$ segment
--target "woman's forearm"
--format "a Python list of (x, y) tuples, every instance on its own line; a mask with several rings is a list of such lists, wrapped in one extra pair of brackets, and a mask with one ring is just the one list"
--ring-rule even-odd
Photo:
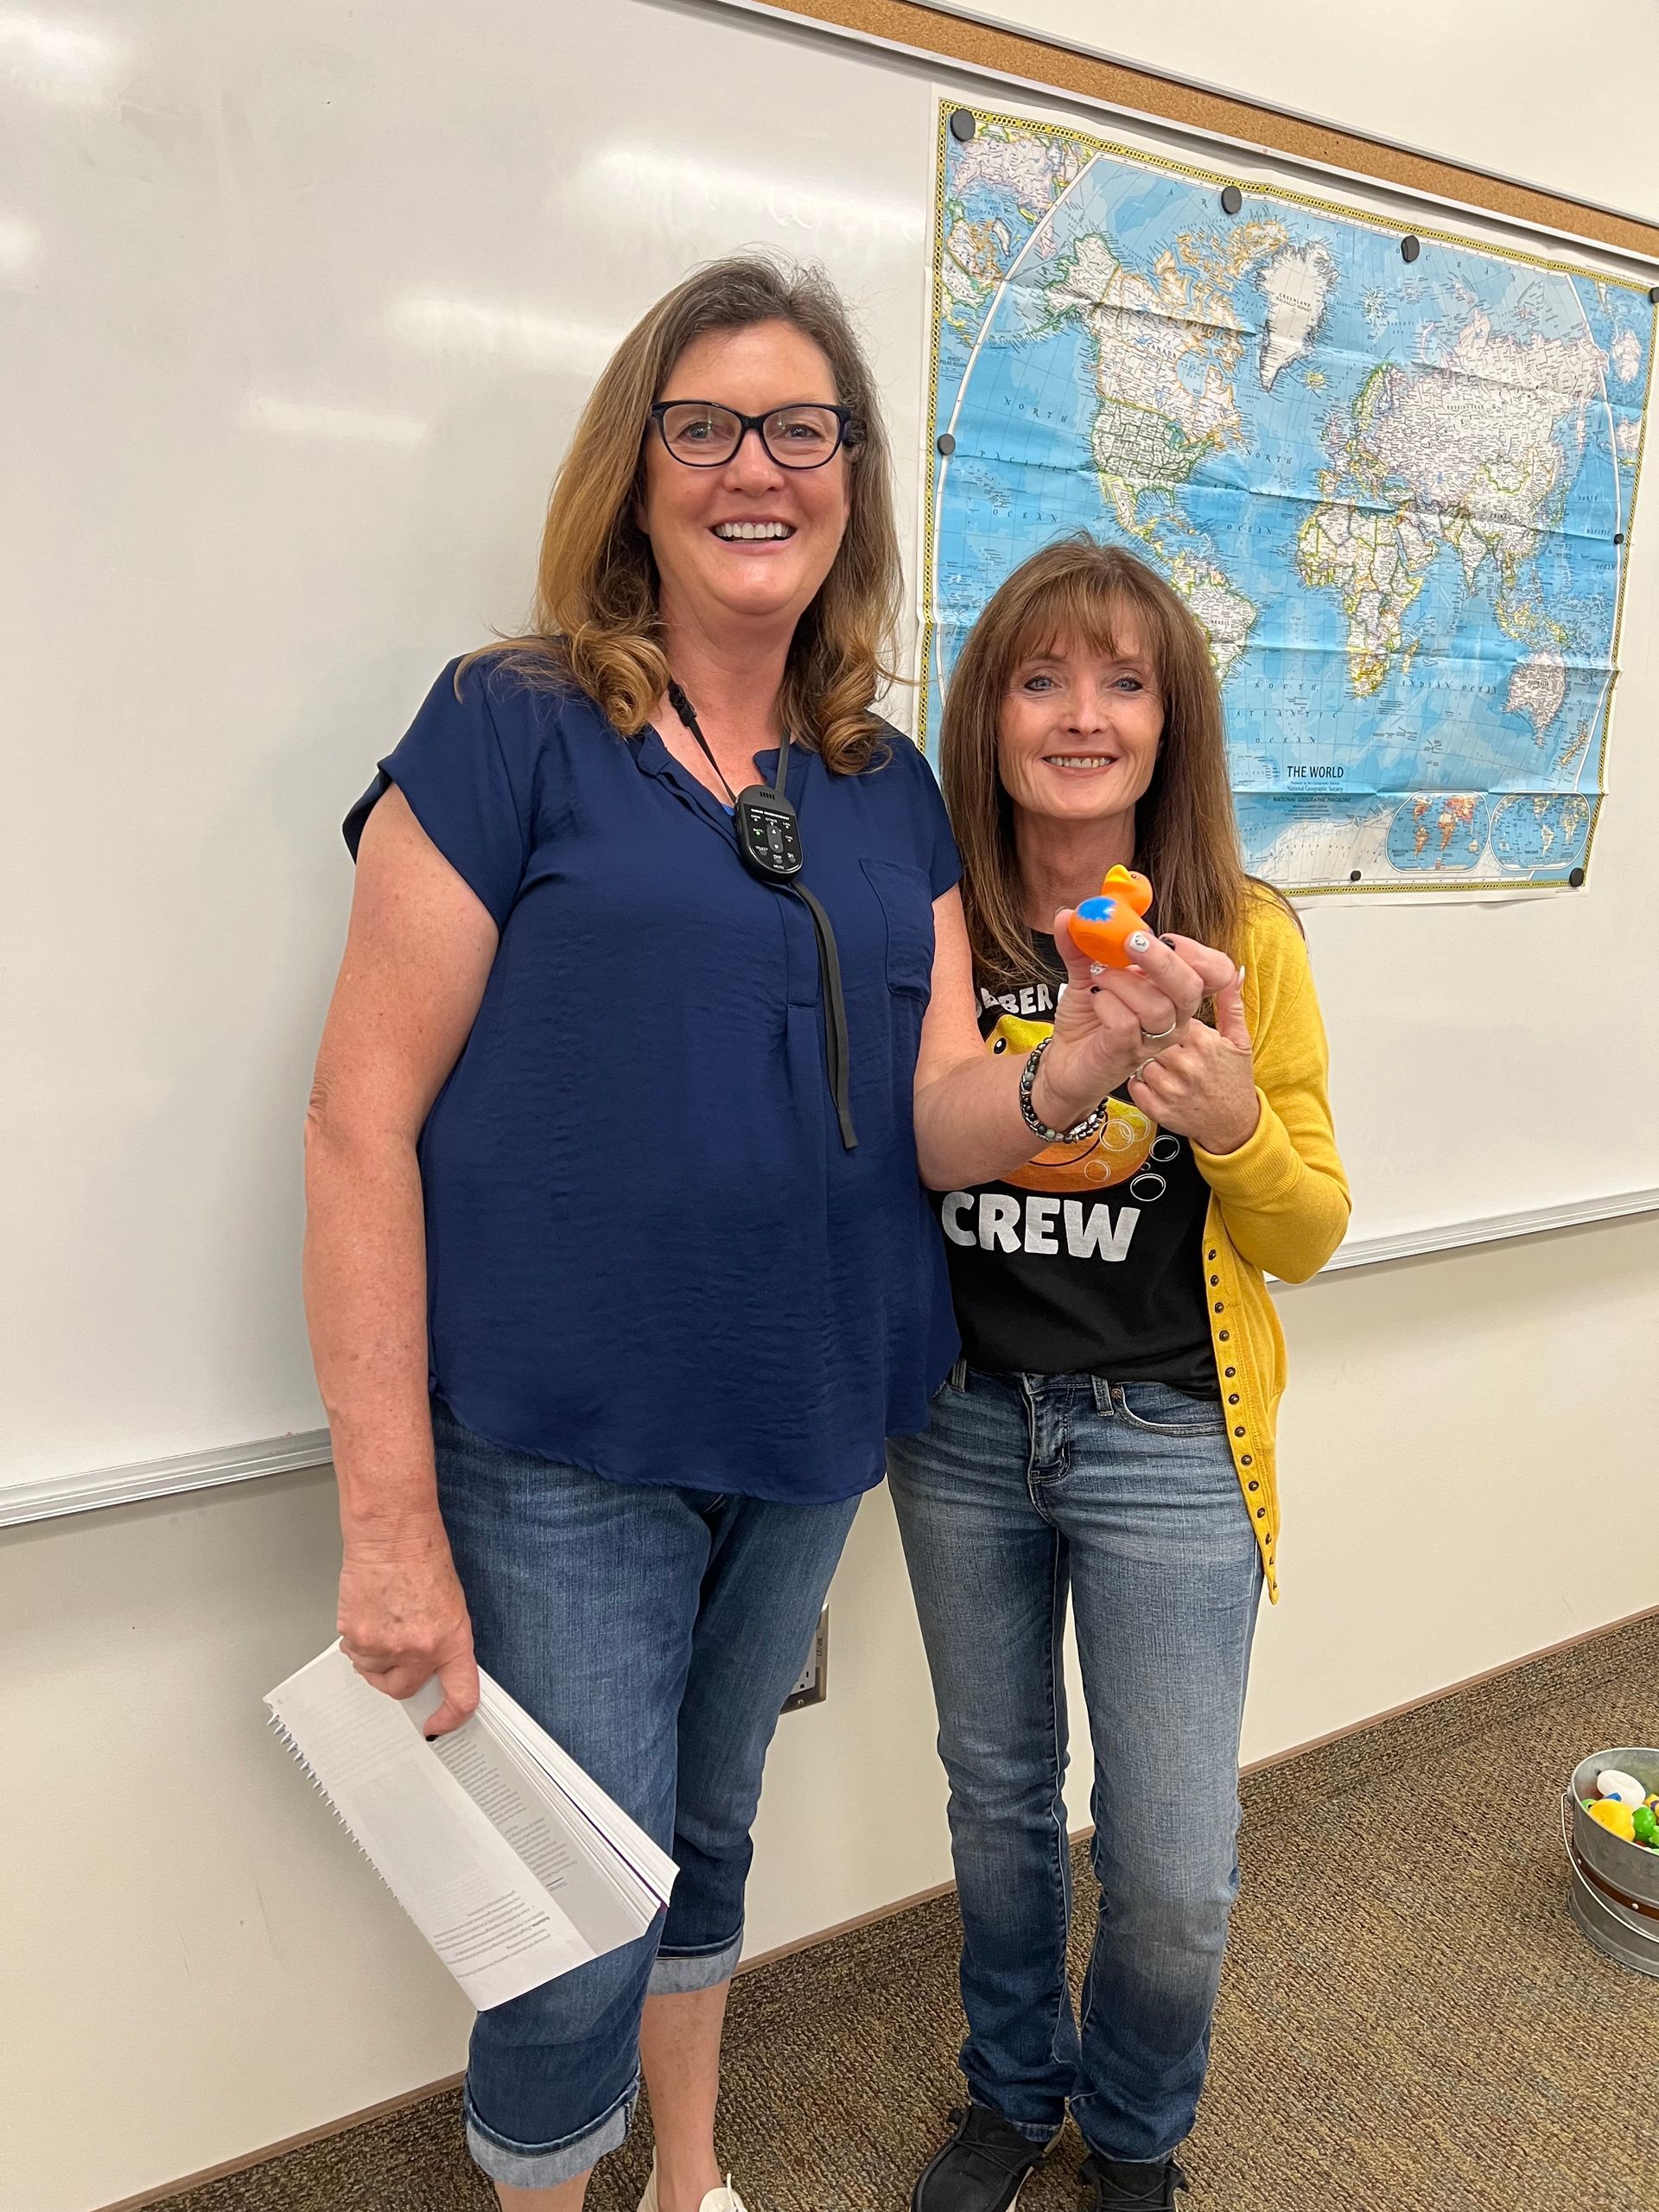
[[(1033, 1157), (1050, 1141), (1033, 1133), (1020, 1110), (1020, 1087), (1026, 1056), (986, 1052), (974, 1007), (971, 958), (959, 898), (954, 890), (935, 904), (934, 988), (924, 1028), (913, 1098), (913, 1127), (921, 1180), (932, 1190), (947, 1191), (998, 1179)], [(1090, 1116), (1143, 1060), (1148, 1043), (1173, 1034), (1197, 1009), (1204, 996), (1236, 975), (1233, 962), (1224, 955), (1179, 938), (1139, 943), (1133, 971), (1096, 968), (1067, 938), (1056, 940), (1067, 968), (1067, 982), (1055, 1007), (1053, 1027), (1036, 1071), (1030, 1103), (1039, 1124), (1065, 1131)], [(1055, 920), (1064, 934), (1065, 911)]]
[[(1044, 1145), (1027, 1126), (1018, 1103), (1024, 1055), (995, 1058), (982, 1052), (952, 1064), (916, 1091), (914, 1114), (915, 1135), (920, 1178), (926, 1187), (939, 1191), (969, 1187), (996, 1179), (1030, 1160)], [(1033, 1089), (1033, 1110), (1048, 1127), (1067, 1128), (1093, 1109), (1096, 1099), (1063, 1097), (1051, 1075), (1046, 1053)]]
[(343, 1529), (348, 1544), (397, 1553), (442, 1541), (429, 1405), (424, 1228), (422, 1186), (413, 1142), (397, 1132), (354, 1125), (331, 1115), (326, 1102), (314, 1106), (306, 1126), (307, 1227), (304, 1253), (305, 1304), (315, 1369), (331, 1433)]

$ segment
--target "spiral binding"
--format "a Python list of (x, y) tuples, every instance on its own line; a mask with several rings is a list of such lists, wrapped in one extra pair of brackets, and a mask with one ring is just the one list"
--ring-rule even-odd
[(268, 1708), (268, 1726), (299, 1766), (385, 1889), (404, 1911), (408, 1912), (355, 1828), (322, 1781), (292, 1733), (274, 1709)]

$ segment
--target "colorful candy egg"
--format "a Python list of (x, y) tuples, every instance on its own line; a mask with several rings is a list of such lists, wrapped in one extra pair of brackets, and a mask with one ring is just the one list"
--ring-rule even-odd
[(1651, 1808), (1645, 1805), (1632, 1809), (1633, 1840), (1651, 1848), (1659, 1843), (1659, 1821)]
[(1597, 1777), (1597, 1789), (1601, 1798), (1614, 1800), (1633, 1808), (1647, 1803), (1647, 1791), (1637, 1779), (1621, 1770), (1611, 1769), (1601, 1771)]
[(1627, 1841), (1636, 1841), (1633, 1809), (1617, 1798), (1606, 1797), (1591, 1805), (1588, 1816), (1610, 1832)]

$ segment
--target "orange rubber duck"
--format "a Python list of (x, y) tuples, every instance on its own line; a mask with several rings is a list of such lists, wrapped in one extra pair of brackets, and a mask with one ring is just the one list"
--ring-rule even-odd
[(1148, 878), (1116, 864), (1104, 877), (1100, 894), (1083, 900), (1075, 911), (1069, 925), (1074, 943), (1091, 961), (1123, 970), (1134, 965), (1126, 941), (1141, 927), (1154, 895)]

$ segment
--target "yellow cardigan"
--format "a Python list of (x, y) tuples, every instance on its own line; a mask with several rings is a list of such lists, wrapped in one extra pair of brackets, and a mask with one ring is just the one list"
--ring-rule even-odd
[(1253, 1042), (1260, 1118), (1251, 1138), (1232, 1154), (1215, 1155), (1193, 1144), (1193, 1156), (1211, 1190), (1203, 1246), (1210, 1323), (1233, 1459), (1260, 1548), (1269, 1597), (1277, 1603), (1276, 1546), (1279, 1516), (1275, 1464), (1275, 1418), (1287, 1374), (1284, 1340), (1263, 1274), (1303, 1282), (1319, 1271), (1343, 1240), (1351, 1209), (1348, 1187), (1335, 1143), (1327, 1093), (1328, 1052), (1304, 941), (1295, 920), (1275, 899), (1253, 890), (1246, 912), (1241, 961), (1246, 970), (1242, 1001)]

